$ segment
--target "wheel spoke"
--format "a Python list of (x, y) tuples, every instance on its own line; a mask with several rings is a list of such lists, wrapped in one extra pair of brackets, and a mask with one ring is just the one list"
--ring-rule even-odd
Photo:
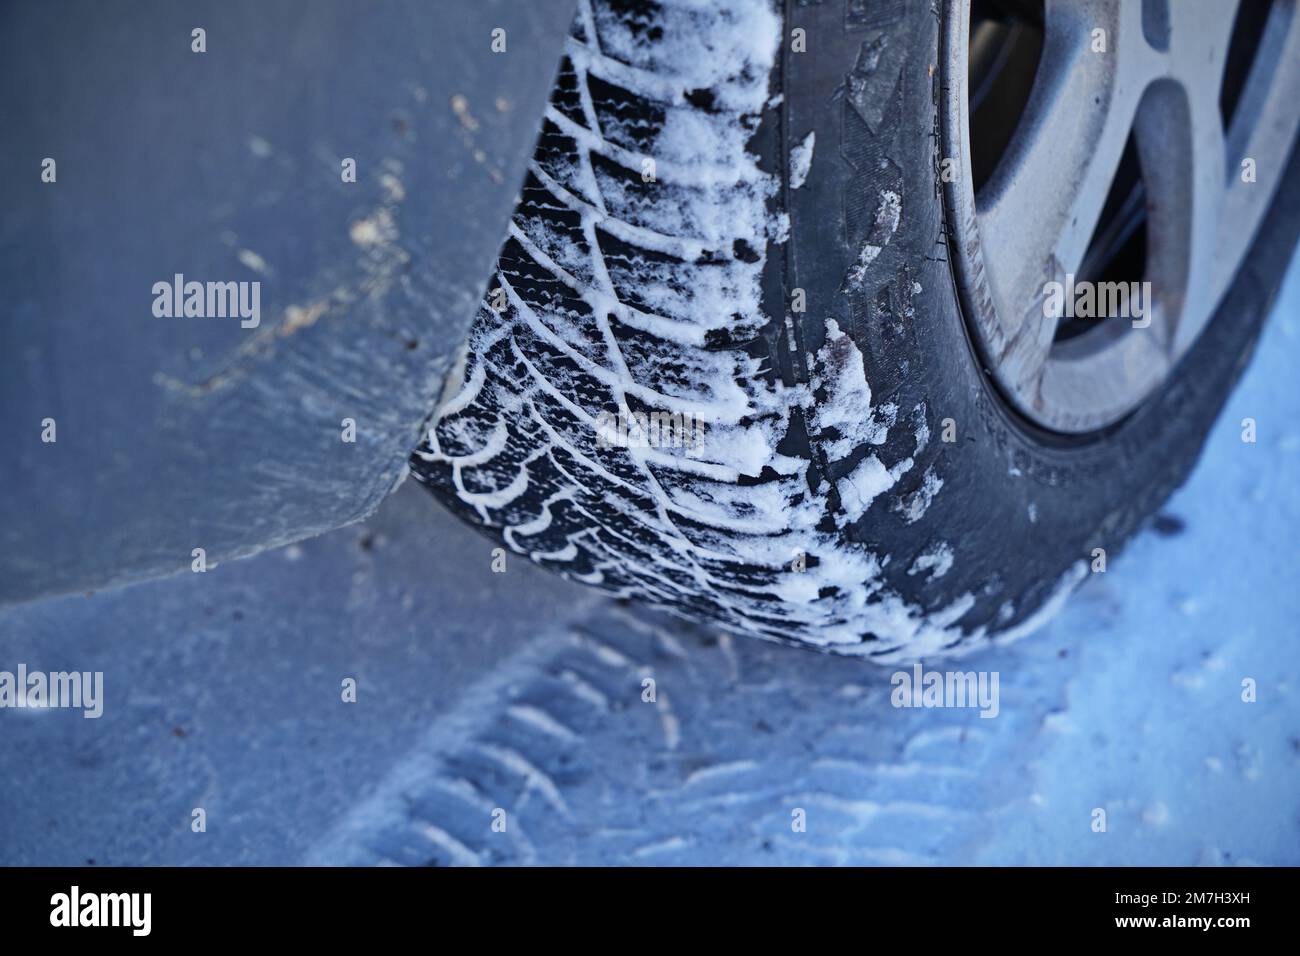
[[(1134, 5), (1113, 0), (1095, 5), (1087, 14), (1076, 4), (1051, 0), (1046, 7), (1045, 41), (1037, 77), (1023, 119), (994, 176), (977, 199), (979, 230), (992, 293), (1002, 324), (1015, 379), (1028, 382), (1045, 359), (1052, 343), (1056, 320), (1043, 316), (1044, 285), (1077, 272), (1117, 170), (1145, 81), (1140, 16)], [(1094, 50), (1094, 30), (1104, 30), (1105, 50)]]
[(1143, 328), (1111, 325), (1097, 330), (1097, 334), (1069, 340), (1055, 349), (1034, 394), (1034, 408), (1039, 411), (1054, 407), (1058, 426), (1068, 429), (1087, 430), (1101, 420), (1121, 416), (1131, 408), (1131, 395), (1144, 393), (1157, 385), (1168, 372), (1170, 362), (1165, 345), (1167, 338), (1167, 324), (1165, 312), (1158, 305), (1147, 318), (1151, 324)]
[(1236, 0), (1183, 0), (1168, 4), (1170, 38), (1161, 78), (1156, 80), (1145, 97), (1136, 123), (1148, 197), (1149, 276), (1171, 324), (1170, 355), (1181, 354), (1203, 327), (1215, 304), (1215, 261), (1225, 187), (1225, 141), (1219, 98), (1236, 9)]
[[(1255, 67), (1240, 99), (1232, 128), (1227, 133), (1225, 156), (1225, 190), (1217, 234), (1218, 249), (1213, 265), (1215, 299), (1226, 291), (1280, 185), (1288, 154), (1300, 128), (1300, 110), (1295, 109), (1295, 99), (1300, 93), (1300, 14), (1295, 3), (1274, 3), (1255, 62)], [(1244, 177), (1243, 162), (1250, 159), (1254, 182)]]

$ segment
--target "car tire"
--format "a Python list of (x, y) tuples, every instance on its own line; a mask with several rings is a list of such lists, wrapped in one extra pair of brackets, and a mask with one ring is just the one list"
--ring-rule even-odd
[[(762, 0), (712, 6), (595, 0), (582, 4), (508, 238), (443, 403), (410, 463), (413, 474), (449, 506), (517, 554), (612, 593), (744, 634), (889, 662), (969, 650), (1030, 631), (1087, 573), (1101, 569), (1187, 477), (1232, 385), (1242, 372), (1295, 245), (1300, 195), (1280, 191), (1212, 321), (1162, 385), (1122, 419), (1082, 435), (1062, 435), (1026, 419), (1001, 392), (971, 332), (953, 262), (954, 227), (944, 179), (945, 16), (930, 4), (888, 0), (786, 5), (784, 17)], [(1300, 173), (1291, 149), (1283, 179)]]

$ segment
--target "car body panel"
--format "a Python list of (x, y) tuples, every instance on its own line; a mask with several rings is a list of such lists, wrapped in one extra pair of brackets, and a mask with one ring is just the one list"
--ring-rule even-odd
[[(163, 1), (126, 4), (21, 2), (0, 10), (1, 188), (0, 277), (8, 308), (0, 327), (0, 483), (14, 491), (0, 500), (0, 603), (109, 585), (190, 568), (200, 547), (207, 566), (363, 519), (398, 483), (485, 286), (519, 190), (573, 11), (573, 0), (409, 0), (288, 2), (248, 0), (178, 4)], [(154, 286), (179, 274), (188, 282), (244, 282), (252, 317), (156, 317)], [(343, 163), (356, 161), (356, 182), (344, 182)], [(45, 180), (46, 158), (55, 160), (53, 183)], [(204, 52), (195, 52), (197, 28), (204, 30)]]

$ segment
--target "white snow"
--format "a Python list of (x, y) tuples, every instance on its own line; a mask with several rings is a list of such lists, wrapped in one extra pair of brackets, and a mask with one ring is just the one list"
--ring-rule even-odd
[(791, 189), (799, 189), (807, 179), (812, 164), (815, 145), (815, 132), (809, 132), (802, 142), (793, 147), (790, 154), (790, 165), (789, 180)]
[(943, 577), (953, 565), (954, 555), (952, 548), (945, 542), (939, 542), (917, 557), (909, 569), (907, 574), (912, 575), (929, 572), (927, 580), (933, 580)]
[(860, 252), (857, 262), (849, 271), (848, 280), (851, 286), (860, 286), (864, 281), (869, 267), (876, 259), (895, 233), (901, 220), (902, 203), (900, 195), (891, 190), (883, 190), (880, 194), (880, 199), (872, 230)]
[(837, 437), (825, 443), (825, 451), (830, 461), (839, 461), (849, 456), (862, 443), (881, 444), (885, 437), (873, 422), (871, 389), (866, 379), (862, 355), (848, 335), (842, 332), (834, 319), (826, 319), (826, 341), (814, 358), (813, 391), (824, 390), (824, 396), (808, 414), (810, 431), (828, 439), (823, 433), (832, 429)]
[(903, 516), (906, 523), (911, 524), (923, 517), (930, 504), (943, 486), (943, 481), (935, 472), (931, 466), (924, 473), (921, 486), (907, 498), (899, 501), (896, 508)]
[(850, 523), (855, 522), (862, 516), (875, 498), (893, 485), (895, 479), (875, 455), (866, 458), (848, 475), (838, 481), (836, 487), (841, 499), (841, 505)]

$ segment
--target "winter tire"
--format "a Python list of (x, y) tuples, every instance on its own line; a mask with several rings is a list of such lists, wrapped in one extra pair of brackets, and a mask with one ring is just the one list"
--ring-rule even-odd
[[(1300, 191), (1276, 188), (1300, 172), (1294, 148), (1300, 109), (1300, 22), (1294, 3), (1236, 4), (1115, 0), (855, 0), (820, 2), (583, 0), (510, 230), (449, 390), (411, 464), (414, 475), (463, 516), (533, 561), (625, 597), (760, 637), (889, 661), (967, 650), (1032, 629), (1098, 561), (1114, 554), (1181, 483), (1250, 352), (1296, 241)], [(1045, 320), (1045, 285), (1066, 278), (1151, 280), (1150, 322)], [(1254, 180), (1237, 175), (1251, 158)]]

